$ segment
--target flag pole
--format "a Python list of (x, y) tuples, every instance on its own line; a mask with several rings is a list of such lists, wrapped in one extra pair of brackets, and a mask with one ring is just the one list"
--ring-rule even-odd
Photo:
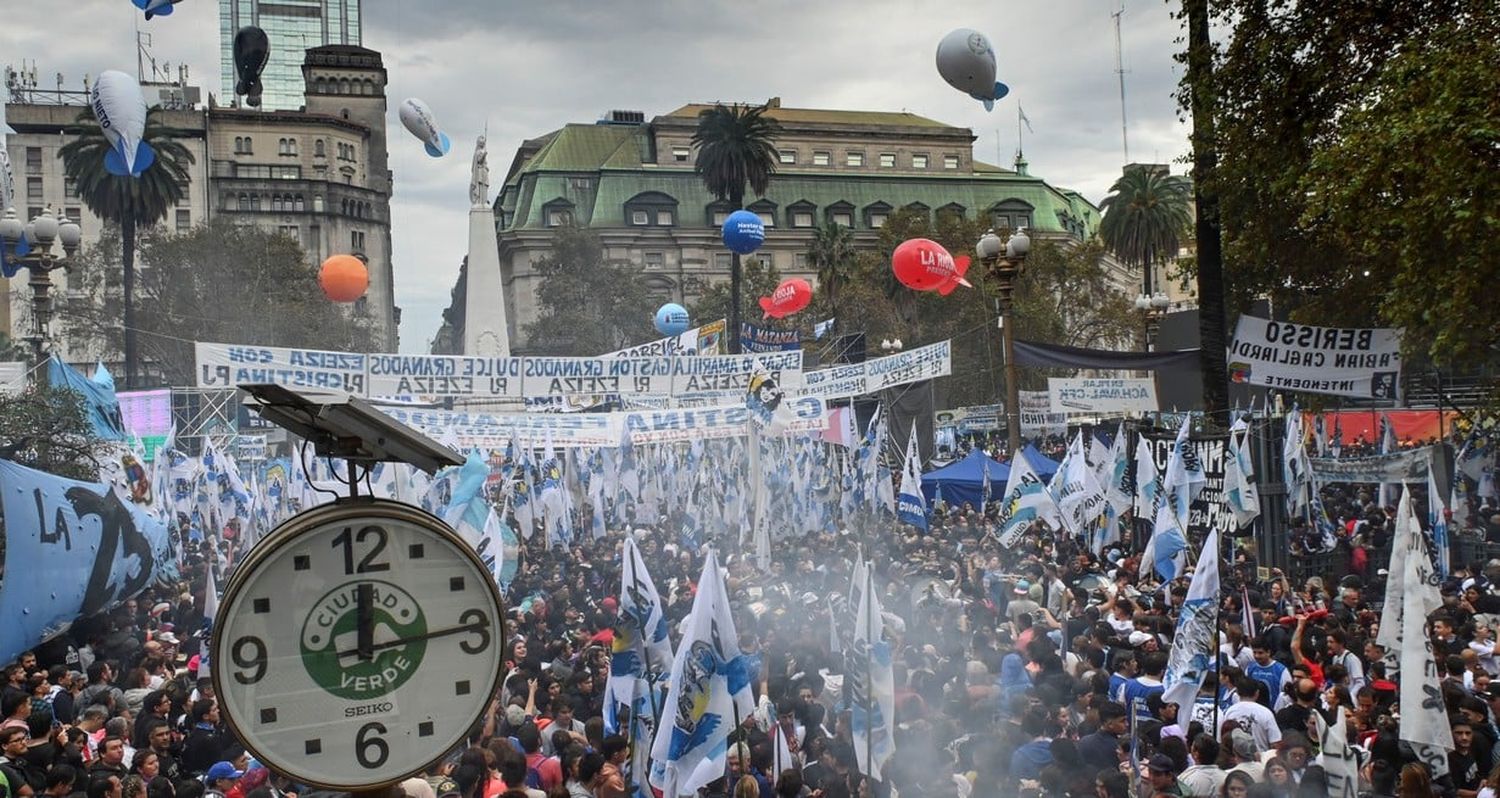
[[(866, 673), (865, 688), (866, 734), (866, 765), (869, 770), (874, 771), (873, 754), (873, 729), (871, 722), (873, 703), (873, 674), (872, 659), (869, 653), (874, 644), (873, 613), (867, 613), (866, 624), (866, 646), (865, 667)], [(872, 607), (873, 593), (873, 560), (866, 567), (864, 593), (861, 599), (868, 607)]]

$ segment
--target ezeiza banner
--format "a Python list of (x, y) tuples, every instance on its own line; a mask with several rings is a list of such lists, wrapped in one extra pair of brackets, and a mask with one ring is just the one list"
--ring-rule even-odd
[[(703, 408), (643, 409), (624, 412), (559, 414), (535, 413), (485, 413), (383, 406), (379, 409), (394, 419), (438, 440), (456, 439), (461, 447), (503, 448), (514, 438), (523, 446), (555, 445), (560, 448), (618, 446), (627, 433), (634, 444), (704, 440), (745, 435), (753, 412), (742, 404)], [(786, 398), (784, 402), (791, 412), (791, 420), (782, 434), (820, 432), (828, 426), (826, 405), (819, 397)]]
[(841, 365), (804, 373), (802, 386), (788, 388), (788, 395), (817, 396), (827, 399), (846, 398), (879, 392), (885, 389), (923, 380), (946, 376), (951, 373), (951, 341), (945, 341), (883, 357), (870, 359), (858, 364)]
[(1153, 412), (1159, 410), (1154, 381), (1148, 378), (1048, 378), (1049, 405), (1052, 412), (1061, 414), (1072, 413), (1136, 413)]
[(604, 394), (659, 396), (745, 395), (752, 375), (762, 370), (783, 386), (798, 387), (803, 380), (801, 351), (738, 355), (689, 356), (613, 354), (590, 358), (554, 357), (497, 357), (345, 353), (328, 351), (196, 342), (196, 385), (205, 388), (229, 388), (248, 383), (268, 383), (311, 390), (338, 391), (367, 398), (418, 396), (430, 399), (463, 398), (506, 400)]
[(1404, 330), (1400, 328), (1328, 328), (1277, 321), (1241, 315), (1228, 354), (1228, 367), (1231, 379), (1236, 382), (1277, 389), (1369, 398), (1396, 399), (1399, 380), (1401, 340)]

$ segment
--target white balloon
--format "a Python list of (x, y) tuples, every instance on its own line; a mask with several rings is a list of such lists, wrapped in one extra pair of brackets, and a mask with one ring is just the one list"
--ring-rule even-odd
[(99, 75), (92, 90), (91, 107), (111, 148), (105, 159), (105, 167), (111, 174), (137, 177), (155, 162), (155, 153), (142, 139), (147, 115), (147, 105), (139, 85), (133, 77), (121, 71), (109, 70)]
[(996, 81), (996, 61), (993, 47), (985, 35), (972, 29), (960, 28), (949, 33), (942, 39), (937, 48), (936, 61), (939, 74), (951, 86), (984, 103), (986, 110), (992, 109), (994, 102), (1008, 94), (1009, 90), (1004, 84)]
[(431, 109), (420, 99), (408, 98), (400, 105), (398, 113), (399, 118), (405, 128), (423, 142), (427, 153), (433, 157), (441, 157), (450, 150), (451, 143), (448, 135), (440, 130)]

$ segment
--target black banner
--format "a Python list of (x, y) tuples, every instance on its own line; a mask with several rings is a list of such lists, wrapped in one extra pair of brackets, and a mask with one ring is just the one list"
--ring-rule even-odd
[[(1200, 540), (1211, 529), (1217, 529), (1222, 537), (1238, 534), (1237, 522), (1224, 496), (1225, 464), (1227, 457), (1227, 438), (1205, 439), (1190, 439), (1189, 443), (1201, 464), (1207, 482), (1190, 506), (1190, 516), (1187, 522), (1187, 531), (1193, 540)], [(1165, 478), (1169, 456), (1176, 435), (1158, 436), (1146, 436), (1158, 474)]]

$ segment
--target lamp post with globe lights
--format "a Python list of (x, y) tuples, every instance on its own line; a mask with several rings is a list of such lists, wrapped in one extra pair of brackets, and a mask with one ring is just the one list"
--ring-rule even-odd
[(1134, 299), (1134, 308), (1143, 315), (1145, 338), (1143, 351), (1152, 351), (1161, 319), (1165, 316), (1170, 303), (1169, 297), (1163, 292), (1159, 291), (1151, 294), (1141, 293)]
[(998, 289), (1001, 314), (1000, 325), (1002, 333), (1006, 388), (1005, 406), (1008, 446), (1011, 457), (1015, 457), (1020, 449), (1020, 424), (1018, 375), (1014, 344), (1014, 325), (1010, 319), (1015, 286), (1023, 271), (1031, 241), (1022, 227), (1003, 240), (992, 229), (986, 232), (975, 245), (975, 250), (990, 279), (994, 280)]
[[(81, 228), (77, 223), (65, 217), (60, 221), (49, 208), (25, 225), (11, 207), (0, 218), (0, 242), (6, 274), (13, 274), (22, 267), (29, 270), (28, 284), (32, 293), (32, 329), (27, 339), (33, 349), (34, 365), (39, 367), (43, 362), (52, 313), (52, 271), (71, 268), (81, 240)], [(62, 243), (63, 254), (60, 258), (53, 251), (54, 243)], [(38, 369), (39, 380), (45, 380), (46, 371)]]

